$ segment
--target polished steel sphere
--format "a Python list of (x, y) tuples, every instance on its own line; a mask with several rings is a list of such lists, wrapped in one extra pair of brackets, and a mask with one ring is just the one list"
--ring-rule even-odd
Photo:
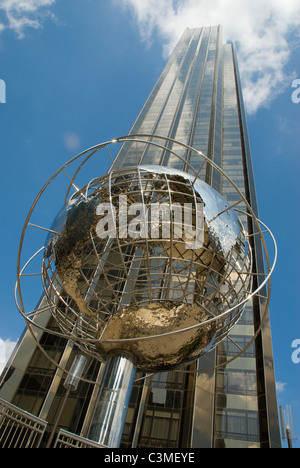
[(53, 231), (58, 233), (49, 237), (45, 251), (42, 270), (45, 293), (53, 314), (61, 330), (88, 353), (104, 360), (111, 351), (124, 350), (135, 355), (138, 360), (138, 368), (143, 371), (169, 370), (192, 361), (211, 349), (224, 339), (241, 315), (247, 297), (251, 290), (251, 254), (246, 236), (236, 214), (223, 197), (202, 180), (181, 171), (159, 166), (140, 166), (111, 172), (91, 182), (73, 195), (54, 221)]

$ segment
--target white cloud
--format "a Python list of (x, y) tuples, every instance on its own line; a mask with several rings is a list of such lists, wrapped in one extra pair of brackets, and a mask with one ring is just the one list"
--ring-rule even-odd
[(30, 28), (38, 29), (41, 25), (42, 17), (48, 13), (48, 10), (44, 7), (48, 7), (55, 3), (56, 0), (0, 0), (0, 12), (2, 11), (5, 15), (5, 21), (0, 24), (0, 31), (7, 28), (15, 31), (19, 38), (23, 38), (25, 29)]
[(0, 374), (4, 368), (6, 363), (15, 347), (16, 343), (17, 342), (14, 342), (9, 339), (4, 340), (0, 337)]
[(67, 149), (71, 151), (75, 151), (79, 149), (81, 144), (81, 142), (80, 138), (78, 134), (74, 132), (68, 132), (64, 134), (63, 138), (64, 144)]
[(251, 0), (195, 0), (119, 0), (123, 6), (131, 8), (138, 23), (142, 39), (150, 43), (154, 32), (158, 33), (162, 39), (164, 55), (169, 55), (186, 27), (196, 27), (222, 24), (223, 28), (224, 41), (230, 40), (237, 44), (245, 101), (248, 112), (253, 113), (260, 107), (268, 105), (277, 95), (285, 90), (291, 83), (292, 76), (286, 73), (286, 66), (289, 60), (291, 48), (297, 46), (300, 35), (300, 0)]
[(285, 388), (287, 385), (287, 383), (277, 382), (276, 383), (276, 389), (278, 393), (280, 393), (284, 392)]

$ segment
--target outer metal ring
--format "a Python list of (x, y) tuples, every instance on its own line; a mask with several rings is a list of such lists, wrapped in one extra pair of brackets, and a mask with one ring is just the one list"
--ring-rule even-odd
[[(271, 284), (271, 275), (275, 267), (277, 256), (277, 248), (275, 239), (272, 233), (262, 221), (258, 220), (249, 204), (239, 189), (224, 171), (202, 153), (187, 145), (172, 139), (164, 137), (144, 134), (140, 135), (130, 135), (117, 138), (94, 146), (80, 153), (65, 164), (52, 176), (40, 191), (33, 204), (28, 214), (22, 231), (18, 255), (17, 274), (17, 281), (15, 291), (16, 303), (19, 310), (24, 318), (29, 329), (32, 333), (32, 327), (36, 327), (46, 332), (54, 334), (67, 339), (71, 339), (70, 335), (48, 329), (36, 323), (36, 317), (44, 311), (47, 311), (39, 308), (26, 312), (23, 300), (21, 283), (22, 277), (26, 276), (27, 269), (31, 263), (44, 249), (44, 247), (39, 248), (37, 252), (26, 262), (25, 266), (21, 268), (21, 259), (24, 241), (28, 228), (32, 227), (48, 231), (52, 230), (39, 226), (30, 222), (33, 213), (40, 199), (48, 187), (56, 178), (60, 174), (65, 173), (70, 180), (65, 197), (65, 202), (68, 198), (72, 187), (76, 186), (76, 179), (80, 172), (93, 156), (101, 149), (106, 148), (111, 164), (111, 172), (115, 166), (108, 146), (118, 143), (132, 142), (155, 146), (158, 148), (164, 149), (173, 154), (188, 166), (190, 171), (195, 174), (195, 182), (200, 175), (201, 170), (197, 171), (179, 155), (174, 151), (169, 149), (165, 145), (170, 142), (180, 146), (196, 154), (220, 173), (224, 177), (228, 180), (234, 189), (239, 194), (241, 201), (246, 205), (247, 212), (242, 212), (253, 219), (257, 231), (255, 235), (259, 236), (261, 240), (266, 260), (267, 274), (262, 273), (264, 279), (259, 284), (258, 288), (254, 291), (240, 304), (232, 309), (226, 311), (221, 315), (225, 316), (237, 307), (245, 303), (259, 293), (263, 288), (267, 287), (267, 295), (262, 297), (266, 302), (265, 306), (265, 311), (259, 327), (256, 331), (254, 336), (245, 348), (237, 353), (238, 354), (220, 365), (207, 369), (201, 370), (201, 372), (224, 366), (244, 353), (255, 340), (260, 332), (267, 315), (270, 300)], [(274, 248), (274, 257), (271, 265), (265, 241), (263, 233), (267, 233), (271, 238)], [(74, 163), (79, 163), (73, 177), (68, 176), (65, 170)], [(145, 337), (139, 337), (122, 341), (142, 340), (154, 338), (161, 335), (156, 335)], [(193, 327), (189, 327), (185, 329), (169, 333), (179, 333), (187, 330)], [(90, 339), (80, 338), (81, 342), (91, 341)], [(211, 319), (208, 322), (212, 322), (221, 316)], [(44, 354), (53, 362), (53, 361), (44, 350)], [(28, 276), (36, 276), (29, 272)], [(60, 369), (65, 370), (55, 363)], [(260, 227), (263, 226), (264, 232)], [(42, 349), (41, 345), (38, 346)]]

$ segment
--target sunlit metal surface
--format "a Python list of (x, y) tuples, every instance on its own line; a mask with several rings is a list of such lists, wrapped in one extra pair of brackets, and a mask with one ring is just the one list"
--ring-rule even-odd
[[(223, 197), (203, 181), (196, 180), (184, 172), (148, 166), (112, 172), (75, 193), (52, 227), (59, 235), (52, 234), (48, 243), (42, 269), (46, 294), (56, 319), (63, 332), (92, 340), (88, 346), (105, 360), (107, 353), (115, 349), (127, 350), (137, 356), (139, 369), (149, 371), (169, 369), (193, 360), (219, 342), (238, 319), (243, 309), (243, 302), (251, 290), (251, 257), (245, 234), (237, 217)], [(108, 219), (106, 227), (109, 238), (99, 239), (99, 218), (97, 209), (101, 205), (114, 217)], [(130, 214), (133, 207), (139, 208), (139, 231), (130, 232)], [(163, 209), (163, 219), (151, 216), (151, 209), (159, 207)], [(120, 220), (121, 216), (128, 216), (124, 225)], [(126, 203), (121, 214), (121, 200)], [(188, 216), (190, 221), (182, 225)], [(176, 207), (178, 216), (172, 210)]]
[[(201, 153), (188, 146), (167, 138), (134, 135), (116, 139), (91, 148), (75, 157), (53, 176), (39, 194), (30, 211), (22, 233), (18, 261), (17, 305), (30, 327), (43, 327), (40, 323), (44, 308), (26, 309), (22, 293), (22, 283), (25, 276), (35, 279), (36, 273), (27, 273), (31, 260), (21, 269), (20, 262), (24, 238), (29, 227), (49, 231), (43, 254), (41, 277), (48, 304), (60, 330), (49, 330), (72, 340), (85, 352), (103, 361), (111, 351), (116, 349), (130, 352), (138, 357), (138, 369), (149, 372), (171, 369), (192, 361), (216, 346), (228, 333), (238, 320), (247, 301), (268, 283), (276, 261), (271, 265), (266, 251), (267, 273), (263, 276), (256, 291), (252, 291), (252, 270), (249, 237), (242, 227), (234, 208), (241, 202), (246, 207), (257, 228), (257, 234), (265, 245), (260, 225), (245, 198), (235, 186), (238, 201), (231, 207), (222, 196), (205, 183), (194, 169), (186, 163), (187, 172), (158, 166), (137, 166), (116, 171), (113, 164), (107, 175), (94, 179), (85, 185), (78, 184), (76, 178), (84, 166), (102, 149), (119, 142), (135, 142), (146, 147), (151, 145), (159, 151), (168, 151), (182, 163), (182, 149), (196, 153), (203, 161), (210, 164), (230, 181), (226, 174)], [(149, 236), (133, 236), (130, 230), (124, 234), (123, 218), (117, 216), (107, 238), (99, 238), (99, 206), (105, 204), (120, 210), (122, 202), (128, 210), (140, 203), (140, 230), (161, 232), (161, 225), (150, 222), (146, 215), (156, 203), (169, 206), (169, 235)], [(65, 205), (52, 226), (45, 228), (38, 221), (31, 222), (37, 204), (52, 181), (74, 162), (79, 164), (63, 197)], [(189, 205), (192, 222), (191, 229), (178, 236), (178, 219), (170, 214), (177, 205)], [(200, 241), (190, 235), (195, 231), (200, 233)], [(199, 215), (198, 206), (203, 208)], [(176, 148), (181, 148), (177, 156)], [(70, 196), (72, 188), (76, 191)]]
[(119, 447), (122, 435), (128, 407), (136, 372), (136, 358), (125, 353), (119, 352), (118, 354), (109, 356), (105, 366), (102, 378), (101, 385), (89, 436), (89, 438), (103, 446), (114, 447)]

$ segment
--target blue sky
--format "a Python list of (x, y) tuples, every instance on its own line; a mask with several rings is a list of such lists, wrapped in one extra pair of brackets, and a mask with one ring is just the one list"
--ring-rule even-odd
[(0, 276), (0, 362), (4, 362), (11, 348), (10, 343), (17, 340), (25, 325), (14, 304), (17, 252), (22, 227), (32, 202), (43, 185), (60, 166), (81, 150), (127, 133), (156, 81), (173, 47), (186, 27), (223, 24), (225, 40), (237, 41), (238, 53), (248, 117), (248, 123), (261, 219), (271, 228), (277, 240), (279, 255), (272, 282), (271, 319), (279, 404), (292, 404), (298, 437), (300, 433), (299, 365), (292, 362), (292, 342), (300, 337), (298, 293), (299, 273), (299, 147), (300, 103), (292, 102), (293, 82), (300, 78), (300, 6), (298, 0), (254, 0), (250, 2), (242, 0), (176, 0), (0, 0), (0, 79), (6, 83), (6, 103), (0, 103), (0, 128), (1, 188), (0, 207), (1, 211), (0, 240), (1, 265)]

